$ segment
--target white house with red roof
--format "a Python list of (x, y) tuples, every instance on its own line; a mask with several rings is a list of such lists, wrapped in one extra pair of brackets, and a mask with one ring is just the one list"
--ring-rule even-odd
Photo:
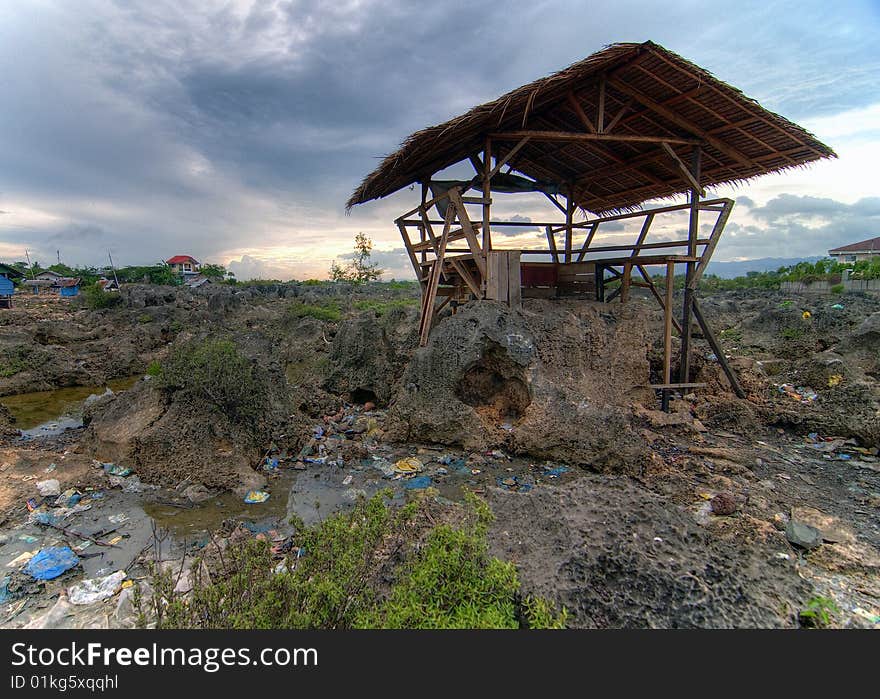
[(199, 261), (188, 255), (177, 255), (165, 261), (173, 272), (186, 276), (198, 274), (201, 266)]

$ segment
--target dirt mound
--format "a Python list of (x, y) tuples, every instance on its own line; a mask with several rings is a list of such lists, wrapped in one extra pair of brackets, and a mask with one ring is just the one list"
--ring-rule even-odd
[(401, 388), (389, 413), (387, 435), (393, 440), (433, 442), (473, 449), (502, 446), (513, 452), (600, 468), (637, 470), (644, 449), (629, 424), (631, 403), (635, 400), (653, 400), (653, 393), (644, 387), (648, 381), (647, 341), (644, 318), (638, 309), (627, 307), (616, 308), (584, 301), (562, 302), (529, 299), (521, 312), (490, 302), (468, 305), (457, 314), (444, 319), (434, 328), (427, 347), (416, 350), (401, 380)]
[(532, 491), (528, 496), (493, 488), (489, 500), (497, 519), (493, 527), (493, 553), (517, 563), (526, 592), (549, 597), (570, 610), (570, 627), (591, 628), (715, 628), (794, 627), (797, 623), (791, 611), (799, 608), (810, 595), (809, 585), (799, 578), (791, 563), (775, 556), (775, 552), (787, 550), (782, 539), (765, 541), (757, 537), (744, 546), (740, 538), (724, 539), (698, 526), (689, 514), (629, 478), (588, 475), (557, 488)]
[(268, 339), (256, 334), (238, 338), (238, 342), (215, 339), (196, 340), (179, 344), (163, 365), (161, 374), (156, 378), (139, 382), (132, 389), (96, 402), (86, 409), (88, 427), (82, 442), (85, 448), (97, 458), (133, 468), (144, 481), (174, 488), (183, 481), (240, 492), (259, 487), (265, 480), (255, 469), (271, 444), (280, 450), (296, 450), (302, 445), (305, 422), (291, 406), (291, 396), (279, 362), (273, 360)]

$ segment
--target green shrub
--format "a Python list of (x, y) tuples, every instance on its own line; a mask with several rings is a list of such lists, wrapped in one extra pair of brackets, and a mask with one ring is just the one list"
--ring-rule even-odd
[(799, 613), (799, 620), (802, 626), (810, 628), (826, 628), (831, 625), (835, 617), (840, 611), (836, 604), (832, 599), (820, 596), (817, 596), (810, 599), (807, 604), (806, 608)]
[(173, 591), (176, 583), (173, 571), (154, 569), (151, 580), (152, 596), (145, 604), (160, 628), (375, 628), (379, 627), (422, 628), (480, 627), (495, 628), (560, 628), (565, 624), (566, 612), (556, 613), (546, 600), (520, 599), (516, 568), (487, 554), (486, 525), (492, 516), (485, 503), (471, 497), (467, 521), (460, 527), (443, 524), (431, 529), (424, 500), (395, 510), (385, 505), (389, 490), (368, 499), (361, 499), (350, 512), (337, 514), (308, 529), (297, 523), (298, 539), (296, 543), (303, 556), (290, 555), (280, 569), (267, 541), (251, 540), (227, 546), (208, 580), (201, 561), (193, 562), (193, 590), (187, 597)]
[(158, 360), (152, 360), (148, 365), (146, 370), (146, 374), (152, 377), (159, 377), (162, 372), (162, 366)]
[(154, 318), (149, 314), (145, 313), (137, 316), (137, 322), (141, 324), (146, 324), (152, 322)]
[(117, 292), (106, 292), (97, 282), (84, 287), (82, 294), (84, 302), (89, 309), (96, 310), (110, 308), (119, 305), (122, 301), (120, 294)]
[(844, 284), (836, 284), (830, 287), (830, 293), (838, 295), (844, 293), (845, 288)]
[(258, 422), (266, 409), (268, 398), (268, 382), (260, 369), (249, 359), (241, 355), (233, 341), (221, 339), (209, 339), (198, 342), (190, 342), (176, 347), (158, 372), (157, 385), (167, 392), (180, 394), (186, 398), (213, 406), (234, 422), (250, 424)]

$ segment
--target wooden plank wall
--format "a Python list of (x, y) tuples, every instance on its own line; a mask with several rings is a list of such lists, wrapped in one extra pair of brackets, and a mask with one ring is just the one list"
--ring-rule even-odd
[(493, 251), (488, 254), (486, 298), (503, 302), (514, 308), (521, 308), (522, 293), (521, 286), (520, 251)]

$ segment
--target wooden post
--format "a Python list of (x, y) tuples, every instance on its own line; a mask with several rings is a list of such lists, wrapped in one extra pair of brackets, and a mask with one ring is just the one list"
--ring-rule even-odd
[(695, 297), (692, 302), (694, 316), (700, 326), (704, 336), (712, 349), (735, 393), (740, 398), (746, 398), (745, 393), (741, 386), (735, 373), (728, 363), (718, 342), (713, 332), (703, 316), (701, 309)]
[[(663, 383), (667, 384), (671, 383), (671, 368), (672, 334), (673, 313), (672, 309), (674, 285), (674, 276), (675, 262), (667, 262), (666, 267), (666, 280), (664, 314), (664, 353), (663, 376)], [(662, 389), (661, 394), (661, 406), (663, 411), (668, 411), (669, 407), (669, 389)]]
[(566, 264), (572, 263), (573, 231), (572, 225), (573, 223), (574, 207), (575, 205), (572, 196), (572, 187), (567, 187), (566, 212), (566, 217), (565, 252), (564, 259)]
[[(492, 148), (491, 139), (487, 137), (485, 142), (483, 163), (484, 167), (483, 187), (482, 228), (482, 247), (484, 259), (487, 259), (488, 254), (491, 249), (491, 232), (490, 227), (491, 207), (490, 202), (491, 198)], [(483, 281), (483, 288), (485, 288), (485, 278)]]
[[(684, 291), (684, 299), (681, 325), (682, 329), (679, 379), (679, 383), (688, 383), (689, 379), (691, 332), (691, 316), (694, 290), (691, 285), (695, 270), (695, 264), (691, 262), (686, 262), (686, 281)], [(688, 257), (696, 257), (699, 222), (699, 205), (700, 193), (698, 187), (692, 187), (690, 193), (690, 211), (688, 235)], [(693, 149), (691, 170), (695, 181), (699, 184), (700, 180), (700, 164), (701, 150), (698, 146)]]
[(632, 263), (627, 261), (623, 266), (623, 277), (621, 281), (620, 294), (621, 303), (627, 303), (629, 298), (629, 293), (631, 282)]

